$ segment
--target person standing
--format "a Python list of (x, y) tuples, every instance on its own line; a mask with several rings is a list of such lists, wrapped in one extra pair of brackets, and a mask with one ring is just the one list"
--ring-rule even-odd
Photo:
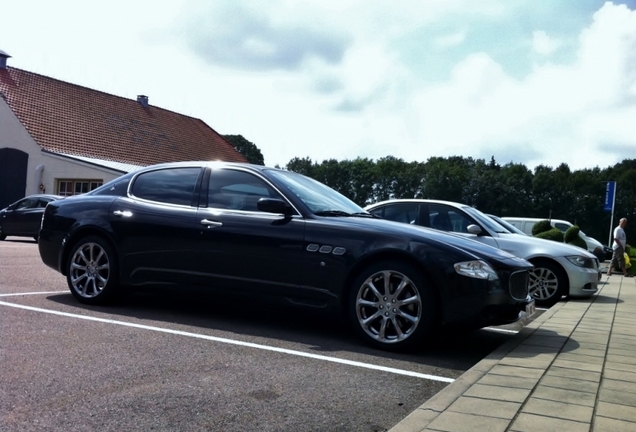
[(607, 275), (611, 275), (613, 267), (620, 268), (623, 272), (624, 276), (630, 276), (627, 271), (625, 264), (624, 254), (625, 250), (626, 242), (626, 234), (623, 228), (626, 226), (627, 220), (626, 218), (621, 218), (618, 226), (614, 229), (613, 252), (612, 258), (610, 264)]

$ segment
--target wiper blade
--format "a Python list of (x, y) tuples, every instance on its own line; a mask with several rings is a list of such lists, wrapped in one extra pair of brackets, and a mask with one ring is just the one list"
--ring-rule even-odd
[(340, 216), (347, 217), (352, 216), (352, 214), (344, 211), (338, 210), (325, 210), (317, 212), (316, 211), (315, 215), (320, 216)]

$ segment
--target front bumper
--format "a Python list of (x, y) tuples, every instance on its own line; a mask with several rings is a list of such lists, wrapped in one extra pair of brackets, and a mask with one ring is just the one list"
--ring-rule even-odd
[(569, 282), (569, 287), (568, 294), (572, 297), (590, 297), (598, 291), (599, 275), (599, 271), (598, 262), (593, 268), (587, 268), (576, 266), (568, 261), (566, 258), (561, 258), (560, 261), (567, 274)]
[[(527, 312), (527, 306), (533, 304), (533, 300), (527, 290), (528, 278), (528, 271), (524, 269), (523, 271), (509, 272), (500, 275), (503, 279), (497, 282), (488, 282), (476, 279), (464, 278), (461, 288), (455, 292), (453, 296), (447, 300), (444, 310), (442, 323), (446, 326), (453, 327), (465, 327), (476, 328), (494, 325), (501, 325), (514, 323), (525, 317)], [(510, 278), (510, 274), (523, 275), (525, 289), (522, 296), (519, 285), (519, 279)]]

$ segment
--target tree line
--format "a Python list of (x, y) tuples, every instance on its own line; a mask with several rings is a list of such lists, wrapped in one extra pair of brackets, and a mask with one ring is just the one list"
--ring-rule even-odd
[[(532, 171), (522, 164), (510, 162), (501, 166), (492, 156), (490, 161), (459, 156), (445, 158), (432, 156), (425, 162), (407, 162), (391, 155), (377, 160), (365, 158), (339, 161), (332, 158), (318, 163), (308, 158), (293, 158), (284, 168), (313, 178), (335, 189), (361, 206), (388, 199), (405, 198), (436, 199), (464, 203), (487, 213), (504, 216), (563, 219), (577, 225), (588, 235), (605, 244), (609, 244), (610, 232), (622, 217), (629, 218), (626, 230), (628, 243), (636, 245), (636, 159), (628, 159), (604, 169), (597, 168), (572, 171), (565, 162), (554, 168), (540, 164)], [(241, 135), (223, 135), (251, 163), (263, 165), (265, 160), (259, 148)], [(611, 213), (604, 210), (606, 188), (609, 181), (616, 181), (616, 195), (613, 221)]]
[(533, 171), (518, 162), (501, 165), (492, 157), (490, 161), (459, 156), (445, 158), (433, 156), (425, 162), (407, 162), (391, 155), (377, 160), (362, 158), (340, 161), (331, 159), (318, 163), (308, 158), (293, 158), (284, 169), (307, 175), (335, 189), (361, 206), (384, 200), (398, 198), (421, 198), (460, 202), (494, 215), (562, 219), (579, 226), (583, 232), (605, 244), (609, 242), (611, 213), (604, 210), (607, 181), (616, 181), (616, 195), (612, 228), (616, 226), (620, 217), (628, 217), (626, 231), (629, 244), (636, 244), (636, 159), (628, 159), (604, 169), (596, 168), (572, 171), (565, 162), (554, 168), (540, 164)]

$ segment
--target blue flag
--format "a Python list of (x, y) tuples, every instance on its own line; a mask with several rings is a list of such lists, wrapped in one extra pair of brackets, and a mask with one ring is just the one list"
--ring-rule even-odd
[(607, 212), (611, 212), (613, 211), (614, 201), (616, 182), (614, 181), (608, 181), (606, 187), (604, 206), (604, 211)]

